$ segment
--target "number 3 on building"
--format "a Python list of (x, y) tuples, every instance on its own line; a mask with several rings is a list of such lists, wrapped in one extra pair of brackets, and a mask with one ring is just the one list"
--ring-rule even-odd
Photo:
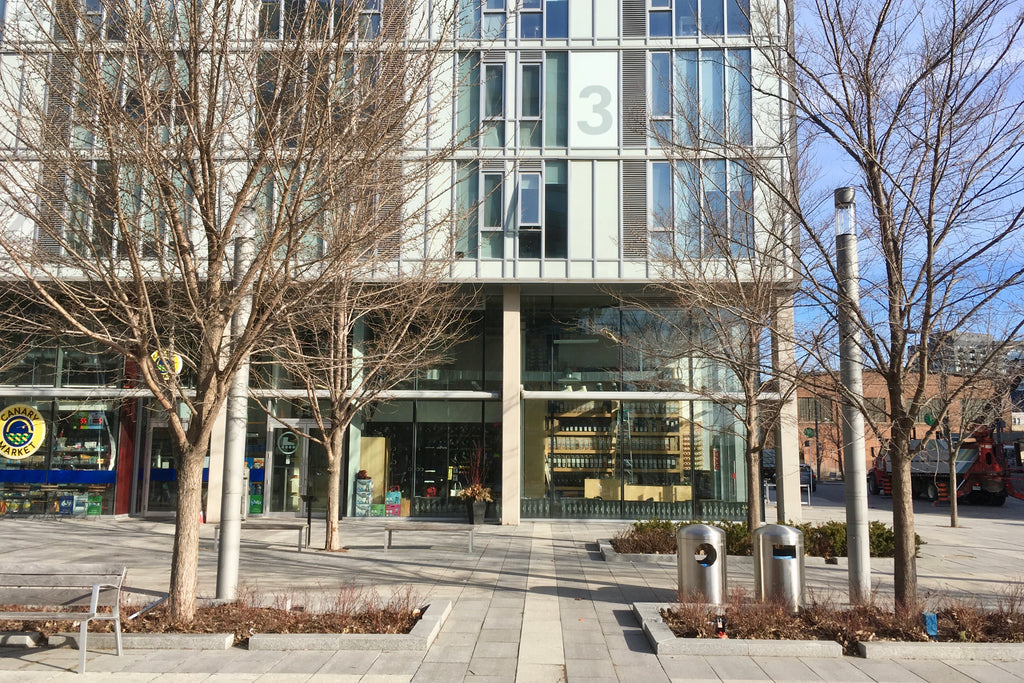
[[(581, 132), (591, 136), (600, 135), (609, 131), (614, 119), (609, 107), (613, 100), (610, 92), (606, 87), (599, 85), (589, 85), (580, 90), (580, 98), (589, 100), (592, 108), (587, 120), (581, 119), (576, 122)], [(596, 116), (597, 122), (593, 122)]]

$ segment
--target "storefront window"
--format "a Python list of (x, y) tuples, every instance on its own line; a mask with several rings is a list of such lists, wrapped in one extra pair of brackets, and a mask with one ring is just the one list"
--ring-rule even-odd
[(119, 404), (113, 401), (84, 401), (41, 399), (8, 399), (5, 404), (24, 403), (36, 408), (42, 416), (46, 427), (46, 437), (41, 447), (28, 457), (18, 460), (0, 457), (0, 512), (7, 514), (99, 515), (113, 513), (116, 466)]
[(632, 518), (656, 516), (668, 519), (689, 519), (714, 511), (714, 517), (742, 517), (745, 486), (742, 440), (728, 411), (708, 401), (653, 401), (583, 400), (568, 397), (564, 400), (526, 401), (524, 415), (524, 512), (526, 516), (601, 518)]
[[(480, 459), (484, 475), (484, 485), (490, 487), (496, 501), (500, 500), (500, 405), (496, 402), (462, 401), (410, 401), (381, 404), (367, 411), (359, 439), (359, 470), (365, 470), (373, 484), (355, 482), (355, 516), (373, 516), (389, 514), (406, 514), (414, 516), (447, 516), (464, 513), (464, 504), (458, 497), (459, 490), (470, 484), (470, 464), (475, 457)], [(364, 487), (362, 499), (359, 486)], [(388, 505), (400, 507), (388, 509)]]

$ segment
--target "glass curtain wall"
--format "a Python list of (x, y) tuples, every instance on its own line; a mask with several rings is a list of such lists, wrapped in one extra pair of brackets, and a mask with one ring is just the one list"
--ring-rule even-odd
[(636, 399), (623, 400), (621, 392), (675, 392), (697, 394), (698, 390), (735, 391), (735, 378), (723, 367), (696, 356), (688, 340), (701, 332), (686, 312), (670, 310), (647, 311), (618, 307), (605, 300), (577, 301), (578, 306), (564, 306), (549, 298), (523, 298), (523, 386), (530, 391), (558, 391), (565, 398), (524, 401), (523, 510), (524, 517), (627, 518), (658, 516), (664, 518), (743, 518), (746, 510), (745, 495), (744, 436), (737, 406), (725, 406), (709, 400), (651, 400), (638, 393)]

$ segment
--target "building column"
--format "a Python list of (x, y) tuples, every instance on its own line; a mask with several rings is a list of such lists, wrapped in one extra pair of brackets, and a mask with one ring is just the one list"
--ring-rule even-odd
[(503, 296), (502, 389), (502, 425), (501, 429), (502, 449), (502, 524), (518, 525), (520, 521), (521, 475), (521, 465), (522, 459), (520, 449), (522, 427), (521, 400), (521, 330), (520, 287), (513, 285), (504, 286)]
[(782, 398), (775, 440), (776, 466), (777, 518), (778, 524), (800, 523), (802, 519), (800, 475), (800, 459), (797, 399), (795, 387), (796, 371), (794, 336), (794, 313), (791, 299), (787, 299), (776, 311), (772, 344), (773, 364), (780, 394)]
[(224, 478), (224, 449), (227, 424), (227, 411), (225, 403), (218, 414), (212, 432), (209, 447), (209, 460), (205, 522), (211, 524), (219, 524), (221, 520), (222, 490)]

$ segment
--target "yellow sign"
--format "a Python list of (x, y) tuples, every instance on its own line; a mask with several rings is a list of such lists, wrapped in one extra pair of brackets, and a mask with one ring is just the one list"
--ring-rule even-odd
[(29, 405), (17, 404), (6, 407), (0, 413), (0, 455), (9, 459), (18, 460), (26, 458), (37, 451), (45, 439), (46, 427), (43, 417), (37, 409)]
[[(180, 355), (173, 353), (156, 351), (150, 356), (155, 365), (158, 372), (160, 372), (164, 379), (167, 379), (171, 372), (175, 374), (179, 374), (183, 366), (183, 362)], [(167, 364), (169, 360), (173, 369), (169, 369)]]

